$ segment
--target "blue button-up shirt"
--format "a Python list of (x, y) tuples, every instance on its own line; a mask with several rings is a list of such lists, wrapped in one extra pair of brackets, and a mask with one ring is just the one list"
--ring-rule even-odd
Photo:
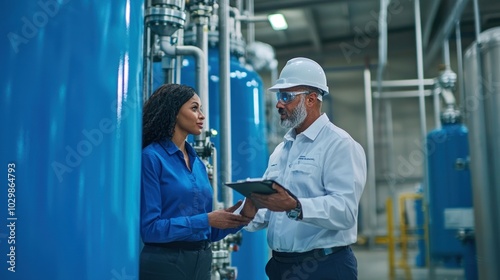
[(141, 236), (144, 243), (161, 243), (177, 241), (196, 241), (205, 240), (218, 241), (230, 233), (236, 232), (241, 228), (222, 230), (210, 227), (207, 213), (212, 212), (213, 191), (208, 179), (205, 165), (198, 157), (194, 149), (186, 142), (186, 149), (191, 163), (191, 172), (187, 167), (181, 150), (170, 140), (153, 143), (144, 148), (142, 152), (141, 197)]

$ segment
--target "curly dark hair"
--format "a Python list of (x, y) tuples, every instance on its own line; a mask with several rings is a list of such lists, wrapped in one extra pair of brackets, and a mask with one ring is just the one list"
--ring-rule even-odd
[(146, 102), (143, 108), (143, 127), (142, 146), (143, 148), (154, 142), (172, 138), (176, 122), (176, 118), (182, 105), (192, 98), (196, 93), (193, 88), (185, 85), (175, 84), (164, 84), (158, 88)]

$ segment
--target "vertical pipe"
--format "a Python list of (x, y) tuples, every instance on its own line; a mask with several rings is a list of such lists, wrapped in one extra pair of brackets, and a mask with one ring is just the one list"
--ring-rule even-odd
[(450, 69), (451, 68), (450, 61), (449, 42), (449, 39), (445, 39), (443, 42), (443, 61), (446, 67), (446, 69)]
[[(461, 104), (463, 105), (458, 107), (460, 108), (464, 108), (461, 106), (465, 106), (465, 100), (464, 79), (463, 70), (462, 47), (461, 34), (460, 21), (456, 21), (456, 28), (455, 32), (456, 36), (457, 60), (457, 66), (458, 70), (457, 70), (459, 90), (459, 94), (460, 98), (457, 104)], [(464, 124), (466, 120), (466, 114), (462, 113), (462, 117)]]
[[(180, 56), (175, 60), (175, 73), (174, 82), (177, 84), (181, 84), (181, 76), (182, 62), (183, 58), (184, 57)], [(177, 45), (181, 46), (184, 45), (184, 30), (185, 29), (181, 28), (176, 31), (177, 36)], [(210, 124), (207, 120), (206, 122), (208, 130), (210, 128)], [(208, 81), (207, 83), (207, 88), (208, 86)]]
[(367, 184), (366, 188), (367, 192), (366, 198), (368, 199), (367, 207), (364, 207), (363, 216), (365, 221), (368, 220), (369, 228), (369, 238), (374, 236), (377, 223), (376, 198), (375, 164), (374, 132), (373, 123), (373, 107), (372, 102), (371, 79), (370, 68), (367, 66), (364, 71), (365, 100), (365, 106), (367, 129), (367, 153), (368, 157)]
[(476, 38), (476, 42), (479, 43), (479, 36), (481, 31), (480, 20), (480, 14), (478, 0), (474, 0), (473, 2), (474, 10), (474, 23)]
[(218, 155), (217, 153), (217, 149), (214, 145), (212, 148), (212, 162), (213, 166), (212, 183), (211, 181), (213, 188), (213, 209), (216, 210), (221, 208), (219, 204), (219, 198), (218, 177), (219, 175), (217, 170), (218, 168), (218, 163), (217, 159)]
[[(207, 27), (208, 22), (208, 18), (204, 17), (200, 17), (197, 25), (196, 26), (196, 40), (197, 46), (202, 50), (205, 59), (196, 62), (201, 64), (202, 62), (204, 68), (208, 69), (208, 30)], [(197, 88), (199, 92), (203, 108), (205, 119), (204, 129), (207, 130), (210, 128), (209, 92), (208, 91), (208, 71), (207, 69), (204, 76), (198, 78), (199, 84)], [(195, 140), (205, 142), (207, 134), (203, 133), (195, 137)]]
[[(151, 65), (152, 63), (150, 60), (149, 54), (151, 50), (151, 32), (148, 26), (144, 24), (143, 47), (143, 85), (142, 94), (143, 102), (147, 101), (150, 95), (150, 87), (152, 76), (152, 69)], [(151, 0), (146, 0), (143, 9), (146, 11), (151, 4)]]
[[(386, 134), (388, 146), (387, 147), (388, 169), (389, 174), (395, 174), (394, 171), (394, 136), (392, 107), (392, 103), (391, 99), (385, 99), (384, 101), (386, 128)], [(397, 191), (393, 188), (395, 184), (388, 184), (393, 195)]]
[[(229, 29), (228, 25), (229, 13), (229, 0), (221, 0), (219, 5), (219, 55), (220, 67), (219, 71), (220, 96), (220, 118), (221, 122), (220, 126), (221, 132), (221, 139), (220, 143), (221, 149), (221, 182), (228, 182), (232, 180), (232, 160), (231, 126), (231, 105), (230, 76), (230, 62), (229, 57), (230, 53), (229, 42)], [(223, 200), (226, 208), (232, 205), (233, 199), (232, 191), (229, 187), (224, 187)]]
[(437, 85), (439, 81), (435, 80), (435, 86), (433, 92), (432, 90), (433, 97), (434, 113), (435, 129), (439, 129), (441, 128), (440, 113), (440, 97), (439, 99), (440, 92), (441, 91), (437, 90), (441, 88)]
[[(416, 45), (418, 86), (419, 94), (420, 129), (421, 135), (422, 147), (424, 147), (423, 152), (422, 166), (423, 180), (422, 185), (423, 183), (424, 197), (425, 197), (423, 205), (427, 208), (429, 207), (428, 203), (429, 201), (428, 196), (429, 192), (428, 187), (428, 176), (426, 168), (427, 166), (427, 150), (426, 135), (427, 131), (426, 126), (426, 114), (424, 90), (424, 85), (423, 81), (424, 77), (423, 66), (423, 55), (422, 38), (421, 23), (420, 4), (420, 0), (415, 0), (414, 4), (415, 16)], [(429, 278), (434, 280), (434, 270), (430, 261), (430, 250), (426, 250), (426, 256), (429, 266)], [(427, 222), (430, 220), (426, 217)]]
[(379, 41), (379, 58), (377, 75), (377, 79), (378, 83), (377, 90), (382, 95), (382, 80), (387, 60), (387, 9), (389, 2), (388, 0), (380, 0), (380, 4), (379, 27), (380, 32)]
[[(254, 42), (255, 40), (255, 24), (251, 21), (249, 21), (247, 25), (247, 44), (250, 44)], [(249, 18), (253, 17), (254, 13), (254, 0), (247, 0), (247, 7), (248, 16)]]
[(235, 5), (236, 9), (237, 9), (241, 12), (242, 12), (244, 7), (243, 6), (243, 0), (236, 0), (236, 7)]

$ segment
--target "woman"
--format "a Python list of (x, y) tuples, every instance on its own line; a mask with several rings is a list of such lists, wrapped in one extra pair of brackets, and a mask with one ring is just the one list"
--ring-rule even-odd
[(220, 240), (228, 234), (237, 232), (243, 226), (249, 223), (251, 219), (232, 213), (240, 206), (241, 202), (227, 209), (212, 211), (212, 190), (205, 167), (193, 148), (185, 141), (189, 134), (200, 135), (203, 130), (204, 115), (201, 110), (201, 102), (199, 97), (191, 87), (177, 84), (165, 84), (158, 88), (144, 105), (143, 114), (143, 142), (141, 188), (141, 236), (145, 245), (141, 253), (140, 266), (140, 279), (201, 279), (206, 280), (210, 279), (210, 274), (212, 255), (209, 242)]

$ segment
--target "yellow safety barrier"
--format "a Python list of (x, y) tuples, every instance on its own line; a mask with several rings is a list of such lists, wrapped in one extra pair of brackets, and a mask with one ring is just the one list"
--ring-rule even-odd
[[(398, 208), (400, 227), (400, 237), (395, 237), (394, 232), (393, 203), (391, 198), (388, 198), (386, 202), (387, 224), (387, 237), (378, 238), (376, 241), (379, 243), (386, 243), (388, 247), (389, 279), (392, 280), (396, 278), (396, 268), (402, 268), (405, 272), (405, 279), (410, 280), (412, 279), (411, 270), (410, 266), (407, 261), (408, 257), (408, 245), (409, 241), (413, 241), (421, 239), (425, 239), (426, 246), (428, 249), (427, 231), (427, 227), (424, 223), (424, 235), (414, 234), (409, 234), (409, 230), (414, 230), (416, 231), (420, 228), (412, 228), (407, 225), (405, 213), (406, 213), (406, 200), (416, 200), (423, 199), (422, 194), (412, 193), (404, 193), (399, 196)], [(400, 243), (401, 251), (400, 259), (396, 262), (396, 244)]]

